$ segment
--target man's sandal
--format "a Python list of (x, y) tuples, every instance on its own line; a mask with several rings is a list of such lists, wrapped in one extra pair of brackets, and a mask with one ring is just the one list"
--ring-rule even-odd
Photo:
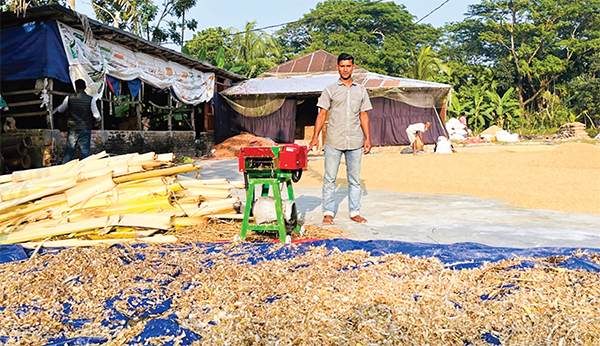
[(359, 215), (356, 215), (356, 216), (349, 218), (353, 221), (358, 223), (362, 223), (363, 224), (368, 222), (367, 220)]

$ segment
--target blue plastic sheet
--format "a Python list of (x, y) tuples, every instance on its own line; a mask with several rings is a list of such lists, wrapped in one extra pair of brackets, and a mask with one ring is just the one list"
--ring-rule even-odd
[(69, 65), (56, 22), (49, 20), (32, 22), (19, 26), (2, 29), (0, 39), (0, 63), (2, 67), (1, 80), (10, 80), (35, 79), (42, 77), (47, 77), (57, 79), (65, 83), (71, 83), (68, 69)]
[[(519, 257), (527, 257), (542, 258), (556, 256), (569, 256), (578, 250), (590, 253), (599, 253), (600, 249), (584, 248), (549, 247), (539, 248), (518, 248), (496, 247), (475, 243), (436, 244), (381, 240), (361, 241), (346, 239), (331, 239), (304, 243), (300, 243), (282, 247), (274, 251), (271, 249), (274, 243), (240, 244), (243, 249), (242, 253), (231, 254), (233, 259), (244, 256), (250, 264), (276, 259), (288, 259), (304, 254), (313, 246), (324, 246), (329, 249), (338, 249), (343, 252), (348, 251), (361, 250), (369, 252), (374, 256), (380, 256), (388, 254), (400, 253), (412, 256), (425, 257), (436, 257), (449, 268), (458, 269), (479, 267), (486, 262), (494, 262)], [(0, 263), (23, 260), (28, 257), (25, 250), (19, 245), (0, 245)], [(600, 272), (600, 265), (587, 260), (586, 255), (578, 258), (572, 257), (561, 263), (557, 264), (558, 267), (569, 269), (577, 269)], [(221, 243), (205, 243), (194, 245), (203, 248), (208, 253), (217, 253), (223, 251)], [(522, 261), (521, 268), (529, 268), (540, 263), (529, 261)], [(144, 255), (138, 252), (134, 252), (130, 254), (135, 259), (144, 260)], [(56, 253), (56, 249), (41, 249), (38, 254)], [(126, 265), (130, 260), (124, 257), (122, 259)], [(114, 246), (127, 250), (119, 245)], [(147, 247), (142, 244), (137, 247)], [(169, 251), (167, 246), (164, 251)]]
[(23, 260), (28, 258), (22, 246), (17, 244), (7, 245), (0, 246), (0, 264), (10, 262)]
[[(148, 339), (161, 336), (171, 336), (178, 337), (182, 335), (185, 336), (179, 340), (179, 345), (191, 345), (194, 341), (198, 341), (202, 338), (200, 335), (180, 326), (175, 322), (169, 319), (154, 319), (147, 323), (144, 329), (141, 333), (127, 344), (131, 345), (140, 343), (146, 345)], [(174, 340), (161, 345), (167, 346), (171, 346), (175, 345)]]
[[(252, 265), (262, 261), (294, 258), (308, 252), (312, 246), (323, 246), (331, 250), (347, 251), (360, 250), (369, 252), (374, 256), (398, 253), (421, 257), (436, 257), (449, 268), (459, 269), (479, 267), (486, 262), (493, 262), (518, 257), (541, 258), (555, 256), (570, 256), (579, 249), (589, 253), (599, 253), (600, 249), (552, 248), (532, 248), (526, 249), (494, 247), (475, 243), (433, 244), (378, 240), (368, 241), (359, 241), (343, 239), (332, 239), (282, 246), (272, 243), (247, 243), (231, 249), (220, 243), (192, 244), (208, 253), (226, 253), (234, 260)], [(145, 289), (128, 289), (107, 300), (104, 309), (110, 314), (101, 324), (111, 329), (123, 327), (132, 321), (147, 320), (144, 330), (132, 339), (130, 344), (144, 344), (151, 338), (159, 336), (169, 336), (178, 337), (180, 345), (190, 345), (195, 341), (201, 340), (202, 336), (179, 325), (174, 315), (165, 318), (171, 308), (172, 300), (163, 289), (182, 272), (176, 265), (166, 263), (156, 263), (155, 269), (163, 274), (155, 290)], [(102, 344), (108, 340), (98, 337), (65, 338), (59, 335), (53, 335), (45, 346), (66, 345), (85, 345)], [(569, 257), (555, 267), (599, 272), (600, 266), (584, 256)], [(25, 260), (28, 254), (20, 245), (0, 245), (0, 263)], [(70, 319), (72, 303), (64, 303), (60, 319), (62, 323), (76, 330), (93, 321), (88, 319)], [(136, 250), (148, 246), (141, 244), (132, 248), (114, 245), (125, 253), (121, 258), (125, 265), (131, 264), (132, 260), (144, 260), (144, 253)], [(520, 289), (515, 285), (511, 284), (497, 287), (493, 292), (480, 296), (482, 300), (492, 300)], [(508, 269), (530, 268), (534, 266), (552, 266), (533, 260), (523, 260), (520, 265)], [(500, 345), (500, 338), (488, 332), (482, 332), (481, 339), (489, 344)], [(161, 253), (167, 258), (174, 251), (188, 251), (180, 244), (175, 247), (165, 246)], [(39, 309), (34, 300), (18, 311), (26, 312)], [(265, 299), (264, 303), (270, 303), (280, 299), (287, 299), (287, 296), (276, 295)], [(40, 254), (51, 254), (62, 250), (52, 249), (40, 249)], [(182, 282), (183, 289), (192, 288), (192, 283)], [(125, 306), (127, 316), (115, 307), (116, 302), (121, 309)], [(458, 302), (452, 302), (457, 309), (463, 309)], [(8, 342), (7, 338), (0, 337), (0, 342)], [(415, 294), (414, 298), (417, 302), (422, 297)], [(206, 261), (205, 266), (209, 267), (214, 264)], [(370, 266), (372, 262), (360, 266)]]

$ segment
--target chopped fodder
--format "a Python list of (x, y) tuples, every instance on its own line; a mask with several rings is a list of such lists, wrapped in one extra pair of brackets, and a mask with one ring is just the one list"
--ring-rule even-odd
[[(148, 323), (157, 318), (170, 319), (189, 331), (201, 336), (200, 345), (228, 344), (295, 345), (466, 345), (486, 345), (490, 341), (519, 345), (548, 344), (600, 344), (600, 273), (558, 268), (546, 265), (569, 258), (503, 260), (474, 269), (452, 270), (435, 258), (419, 258), (398, 254), (375, 257), (364, 251), (341, 252), (317, 246), (290, 259), (253, 262), (254, 258), (240, 245), (223, 243), (221, 252), (207, 251), (200, 245), (182, 245), (167, 246), (88, 248), (67, 249), (51, 255), (38, 256), (28, 261), (0, 265), (0, 336), (15, 337), (5, 344), (41, 344), (59, 334), (69, 338), (84, 336), (108, 338), (107, 345), (123, 345), (132, 340)], [(273, 244), (267, 252), (297, 248), (293, 245)], [(598, 256), (589, 257), (598, 264)], [(584, 255), (576, 252), (571, 259)], [(72, 327), (78, 320), (81, 327)]]
[[(197, 227), (188, 227), (177, 230), (176, 233), (179, 242), (184, 243), (214, 242), (223, 241), (231, 241), (241, 233), (241, 221), (211, 220), (205, 224)], [(291, 237), (292, 241), (306, 239), (325, 239), (344, 238), (346, 231), (341, 229), (337, 229), (321, 227), (317, 225), (305, 225), (305, 231), (299, 234), (289, 229), (288, 233)], [(261, 232), (247, 231), (246, 242), (258, 242), (279, 241), (279, 236), (276, 231), (266, 232)]]

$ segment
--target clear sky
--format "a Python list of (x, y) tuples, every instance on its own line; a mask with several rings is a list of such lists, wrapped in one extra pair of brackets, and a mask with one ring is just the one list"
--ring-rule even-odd
[[(196, 19), (199, 23), (198, 30), (219, 26), (224, 28), (233, 27), (243, 29), (247, 21), (257, 21), (257, 27), (263, 27), (297, 20), (316, 7), (320, 0), (198, 0), (196, 7), (189, 12), (187, 17)], [(449, 0), (446, 4), (425, 19), (420, 23), (428, 23), (436, 27), (441, 27), (447, 22), (454, 22), (463, 20), (468, 5), (480, 2), (475, 0)], [(446, 1), (444, 0), (394, 0), (395, 3), (404, 5), (408, 11), (419, 19)], [(92, 8), (89, 0), (76, 0), (76, 10), (94, 18)], [(186, 40), (192, 37), (192, 32), (186, 32)], [(160, 0), (155, 0), (155, 3), (160, 3)]]

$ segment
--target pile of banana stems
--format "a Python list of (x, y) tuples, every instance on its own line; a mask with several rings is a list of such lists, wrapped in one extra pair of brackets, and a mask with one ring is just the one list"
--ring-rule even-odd
[(0, 177), (0, 245), (19, 243), (28, 248), (75, 246), (88, 246), (117, 243), (148, 242), (168, 243), (178, 241), (173, 231), (181, 227), (196, 226), (207, 222), (208, 218), (234, 216), (240, 200), (231, 197), (230, 189), (242, 187), (243, 182), (232, 183), (224, 179), (203, 180), (182, 174), (202, 169), (194, 164), (175, 165), (174, 154), (137, 153), (110, 157), (103, 152), (79, 161), (75, 160), (63, 165), (14, 172)]

